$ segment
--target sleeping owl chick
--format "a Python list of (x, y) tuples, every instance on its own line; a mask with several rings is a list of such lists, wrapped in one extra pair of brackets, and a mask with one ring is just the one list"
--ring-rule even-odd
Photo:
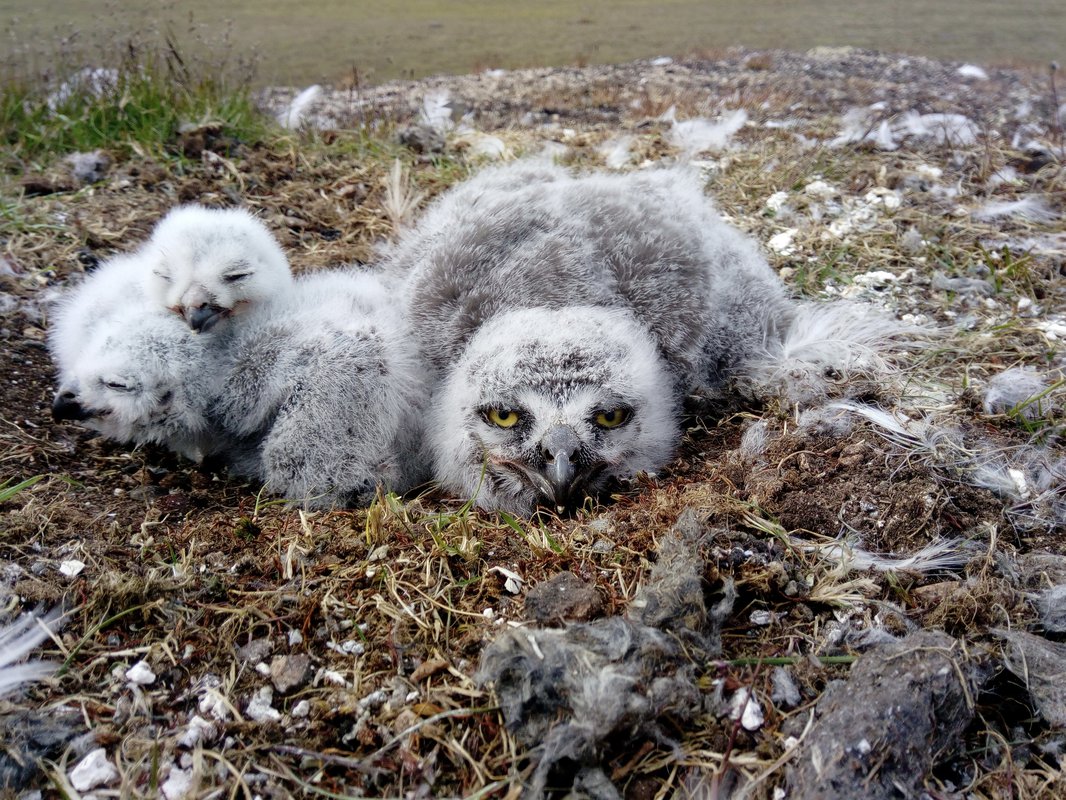
[(432, 404), (427, 434), (437, 479), (444, 489), (463, 497), (474, 497), (479, 507), (529, 515), (540, 503), (561, 511), (579, 504), (584, 496), (600, 493), (611, 481), (660, 468), (671, 458), (679, 438), (679, 398), (675, 381), (649, 333), (629, 311), (596, 307), (570, 307), (561, 309), (525, 308), (497, 315), (479, 329), (438, 390)]
[(180, 315), (194, 331), (208, 332), (227, 319), (291, 289), (292, 277), (288, 261), (279, 244), (263, 223), (243, 209), (212, 209), (188, 204), (172, 210), (160, 221), (139, 253), (149, 263), (148, 292), (151, 301)]
[(73, 286), (66, 289), (49, 311), (48, 347), (60, 374), (60, 384), (76, 368), (88, 343), (97, 329), (108, 324), (110, 317), (149, 308), (143, 280), (149, 271), (144, 261), (135, 254), (115, 256), (101, 263), (95, 270)]
[(114, 313), (94, 327), (75, 364), (61, 370), (60, 383), (52, 407), (54, 419), (76, 421), (116, 441), (136, 444), (159, 443), (196, 461), (222, 447), (221, 435), (205, 421), (217, 374), (206, 344), (178, 318), (164, 312), (136, 309), (122, 313)]
[(225, 357), (225, 379), (213, 404), (212, 417), (221, 428), (246, 441), (257, 441), (258, 447), (233, 463), (235, 471), (263, 480), (268, 490), (312, 507), (368, 503), (380, 483), (390, 490), (403, 491), (423, 480), (424, 461), (418, 454), (422, 409), (427, 393), (424, 372), (397, 304), (376, 278), (347, 271), (326, 271), (298, 278), (290, 296), (268, 305), (245, 318)]
[(446, 371), (486, 320), (513, 308), (590, 305), (628, 309), (651, 334), (682, 392), (719, 386), (732, 366), (762, 346), (767, 326), (789, 305), (783, 286), (751, 240), (724, 223), (703, 191), (699, 176), (691, 169), (675, 168), (624, 174), (572, 175), (563, 168), (544, 162), (520, 162), (484, 171), (442, 196), (385, 257), (385, 268), (404, 281), (410, 316), (424, 355), (437, 370)]

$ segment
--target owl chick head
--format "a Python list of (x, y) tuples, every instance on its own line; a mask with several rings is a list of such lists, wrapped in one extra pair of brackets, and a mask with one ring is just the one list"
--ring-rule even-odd
[(265, 226), (248, 212), (240, 209), (211, 209), (188, 204), (173, 210), (162, 219), (153, 232), (143, 251), (149, 261), (151, 274), (148, 280), (148, 293), (154, 302), (180, 315), (194, 331), (208, 332), (233, 315), (287, 291), (292, 282), (290, 266), (279, 244)]
[(77, 366), (63, 373), (52, 406), (54, 419), (76, 421), (113, 440), (140, 444), (150, 442), (162, 444), (193, 458), (204, 455), (202, 442), (210, 438), (205, 413), (210, 394), (211, 370), (206, 359), (204, 342), (180, 320), (166, 313), (141, 311), (110, 317), (87, 342)]
[(603, 490), (613, 480), (661, 468), (672, 455), (679, 437), (679, 404), (673, 380), (648, 331), (627, 311), (597, 307), (569, 307), (560, 309), (530, 308), (500, 314), (482, 326), (446, 377), (433, 403), (428, 435), (437, 479), (447, 491), (474, 498), (480, 507), (528, 515), (539, 505), (565, 511)]

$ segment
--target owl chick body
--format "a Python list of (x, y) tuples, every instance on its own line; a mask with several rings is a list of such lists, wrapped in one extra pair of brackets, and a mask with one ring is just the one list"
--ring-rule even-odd
[(528, 513), (537, 502), (565, 509), (617, 479), (663, 467), (680, 439), (679, 408), (686, 393), (721, 391), (733, 367), (762, 348), (769, 330), (790, 312), (783, 286), (753, 244), (721, 220), (704, 194), (697, 176), (685, 169), (655, 170), (627, 175), (597, 174), (576, 177), (553, 164), (521, 162), (481, 173), (440, 198), (386, 257), (386, 269), (404, 281), (409, 313), (422, 353), (442, 381), (434, 395), (429, 432), (436, 478), (447, 491), (476, 498), (480, 506)]
[(418, 455), (422, 408), (427, 392), (424, 373), (398, 305), (376, 278), (347, 271), (327, 271), (300, 277), (289, 294), (245, 317), (226, 353), (222, 371), (225, 377), (212, 404), (211, 417), (217, 426), (244, 441), (257, 443), (232, 462), (236, 471), (263, 480), (268, 490), (314, 507), (367, 502), (379, 484), (400, 492), (420, 481), (423, 459)]
[(683, 391), (720, 386), (732, 366), (761, 345), (767, 325), (779, 324), (789, 305), (784, 288), (752, 242), (723, 222), (703, 192), (698, 176), (689, 169), (652, 170), (630, 174), (594, 174), (576, 177), (551, 163), (520, 163), (484, 171), (445, 195), (427, 211), (422, 221), (386, 257), (387, 268), (404, 280), (411, 320), (424, 354), (436, 369), (447, 370), (483, 323), (507, 309), (588, 305), (628, 309), (648, 329)]

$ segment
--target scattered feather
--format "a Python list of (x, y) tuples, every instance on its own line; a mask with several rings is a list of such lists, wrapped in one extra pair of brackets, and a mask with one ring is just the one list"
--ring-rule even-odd
[(983, 407), (986, 414), (1018, 414), (1028, 420), (1034, 420), (1042, 417), (1047, 410), (1049, 403), (1042, 397), (1049, 387), (1046, 381), (1031, 368), (1011, 368), (997, 374), (988, 381), (983, 394)]
[(965, 78), (971, 78), (977, 80), (984, 81), (989, 79), (987, 72), (979, 66), (970, 64), (965, 64), (957, 69), (957, 74)]
[(455, 124), (452, 118), (453, 110), (449, 93), (445, 88), (429, 92), (424, 96), (419, 115), (421, 122), (439, 132), (445, 134), (452, 130)]
[(309, 115), (312, 108), (322, 97), (324, 93), (323, 87), (316, 84), (305, 89), (296, 96), (284, 110), (277, 115), (277, 120), (281, 126), (289, 130), (298, 130), (309, 123)]
[(49, 637), (48, 625), (54, 625), (58, 619), (58, 612), (54, 611), (42, 618), (30, 613), (22, 615), (6, 626), (0, 629), (0, 698), (24, 684), (39, 680), (51, 674), (57, 666), (49, 662), (33, 661), (23, 661), (35, 648)]
[(670, 143), (689, 156), (708, 151), (719, 151), (725, 149), (733, 135), (743, 127), (749, 117), (745, 109), (738, 109), (713, 121), (705, 118), (695, 118), (677, 122), (675, 109), (672, 107), (662, 118), (673, 123), (668, 138)]
[(981, 221), (989, 221), (1006, 217), (1015, 217), (1036, 223), (1047, 223), (1057, 220), (1059, 215), (1050, 207), (1044, 198), (1034, 195), (1026, 195), (1016, 200), (1010, 201), (990, 201), (971, 213), (974, 218)]

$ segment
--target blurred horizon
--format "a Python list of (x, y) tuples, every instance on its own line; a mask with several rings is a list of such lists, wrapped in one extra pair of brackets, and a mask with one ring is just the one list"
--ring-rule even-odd
[(223, 3), (200, 0), (101, 0), (0, 0), (0, 17), (5, 31), (5, 67), (41, 73), (59, 68), (53, 63), (56, 51), (75, 68), (102, 65), (130, 42), (139, 44), (154, 37), (175, 43), (183, 56), (217, 63), (228, 59), (255, 62), (254, 85), (299, 86), (315, 83), (374, 85), (396, 79), (475, 72), (483, 69), (616, 63), (658, 56), (712, 56), (731, 46), (804, 51), (817, 46), (849, 46), (991, 65), (1042, 66), (1066, 56), (1066, 2), (1062, 0), (1023, 0), (1011, 3), (989, 0), (894, 0), (824, 0), (817, 2), (714, 0), (607, 0), (514, 2), (510, 0), (415, 0), (401, 4), (348, 0), (320, 0), (296, 5), (282, 0), (233, 0)]

